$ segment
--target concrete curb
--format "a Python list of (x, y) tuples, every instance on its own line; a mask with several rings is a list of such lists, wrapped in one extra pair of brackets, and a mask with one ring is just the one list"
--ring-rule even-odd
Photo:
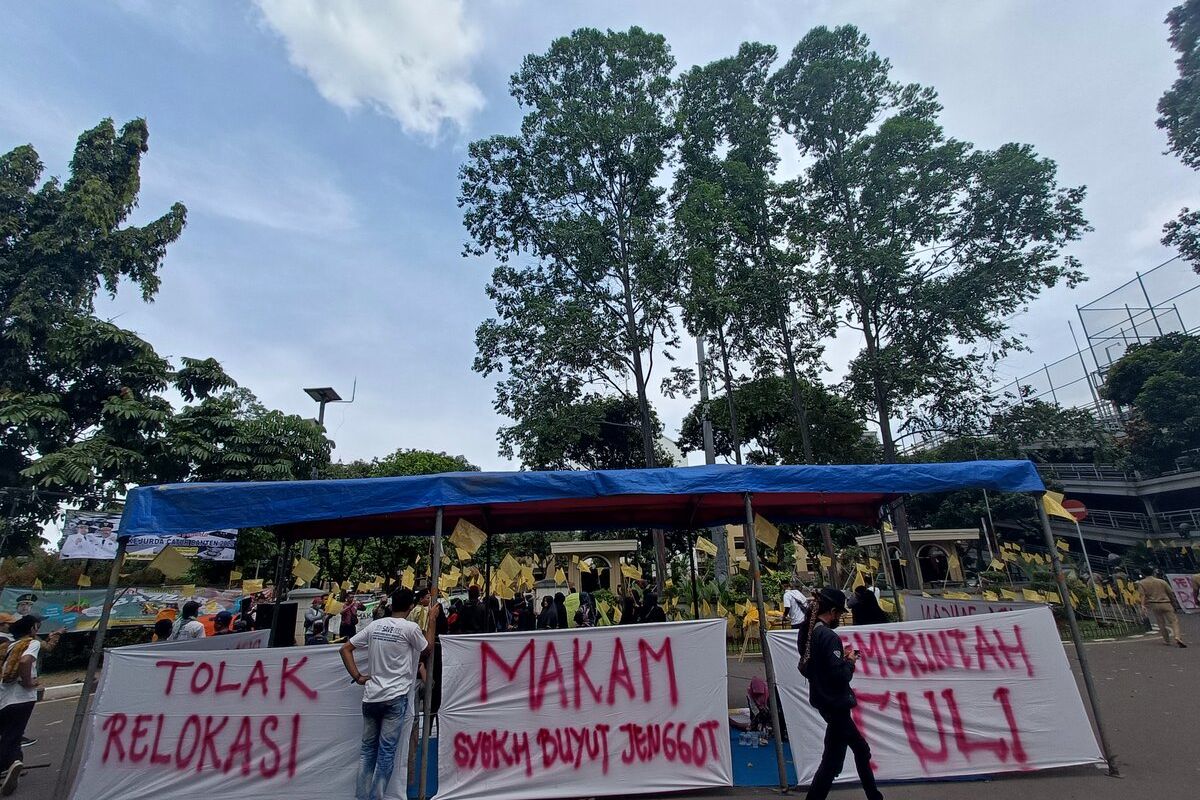
[(44, 700), (54, 700), (78, 697), (81, 693), (83, 682), (68, 684), (56, 686), (46, 687), (44, 693)]

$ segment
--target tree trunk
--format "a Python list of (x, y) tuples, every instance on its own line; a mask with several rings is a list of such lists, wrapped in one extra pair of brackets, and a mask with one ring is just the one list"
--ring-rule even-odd
[[(813, 464), (815, 460), (809, 429), (807, 409), (804, 401), (794, 360), (794, 353), (790, 336), (781, 316), (780, 323), (780, 331), (785, 351), (785, 370), (789, 383), (793, 404), (801, 434), (802, 451), (806, 464)], [(824, 553), (829, 560), (828, 580), (831, 585), (837, 587), (840, 583), (839, 570), (832, 538), (831, 527), (828, 523), (821, 523), (820, 528)]]
[(734, 397), (734, 390), (727, 343), (722, 328), (718, 327), (718, 336), (720, 347), (727, 403), (730, 419), (730, 434), (736, 463), (739, 465), (743, 464), (740, 434)]
[[(712, 426), (708, 408), (709, 397), (708, 384), (708, 366), (704, 339), (701, 334), (697, 339), (697, 366), (702, 424), (702, 433), (706, 464), (715, 464), (715, 449)], [(729, 574), (729, 561), (728, 538), (723, 527), (713, 527), (710, 532), (717, 549), (715, 561), (714, 576), (719, 586), (723, 586), (727, 583)]]
[[(922, 587), (919, 569), (911, 541), (903, 497), (893, 509), (893, 520), (901, 555), (907, 563), (903, 565), (906, 588), (918, 590)], [(882, 446), (886, 463), (896, 463), (897, 452), (890, 424), (890, 409), (881, 380), (873, 376), (872, 383), (877, 411)], [(869, 324), (865, 320), (863, 324), (868, 354), (872, 361), (872, 372), (875, 368), (875, 356), (877, 352), (877, 344), (872, 336)]]

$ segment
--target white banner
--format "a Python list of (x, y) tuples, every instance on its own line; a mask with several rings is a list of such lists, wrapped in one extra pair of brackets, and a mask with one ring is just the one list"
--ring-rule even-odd
[[(861, 652), (852, 686), (859, 702), (852, 715), (871, 746), (876, 777), (883, 781), (920, 779), (1034, 770), (1103, 761), (1049, 608), (1041, 607), (1007, 613), (837, 629), (845, 645)], [(809, 785), (821, 758), (825, 723), (808, 702), (808, 683), (797, 671), (796, 633), (779, 631), (768, 634), (799, 783)], [(853, 760), (849, 755), (839, 781), (857, 780)]]
[(160, 652), (167, 650), (204, 651), (262, 649), (269, 646), (270, 630), (260, 630), (211, 636), (199, 639), (154, 642), (114, 648), (117, 652), (127, 652), (145, 650)]
[[(65, 514), (60, 559), (114, 559), (117, 551), (117, 535), (121, 514), (68, 510)], [(130, 537), (127, 544), (126, 557), (131, 560), (151, 560), (168, 544), (186, 557), (218, 561), (234, 561), (238, 529), (224, 529), (212, 531), (165, 536), (155, 535), (142, 535)]]
[(1197, 605), (1191, 575), (1170, 573), (1166, 575), (1166, 579), (1170, 585), (1176, 599), (1184, 613), (1195, 613), (1200, 609)]
[(326, 800), (353, 797), (360, 750), (362, 688), (350, 681), (336, 648), (325, 646), (296, 648), (201, 651), (164, 648), (119, 648), (109, 652), (92, 712), (84, 751), (73, 794), (74, 800), (132, 800), (169, 797), (175, 800), (253, 800), (284, 797), (294, 800)]
[(952, 618), (1035, 608), (1038, 604), (1028, 602), (1003, 600), (994, 602), (982, 599), (960, 600), (937, 597), (926, 597), (922, 595), (904, 592), (901, 596), (904, 619), (908, 621)]
[(725, 619), (688, 622), (443, 638), (443, 697), (439, 715), (438, 800), (551, 798), (664, 792), (731, 785), (732, 774), (728, 727)]

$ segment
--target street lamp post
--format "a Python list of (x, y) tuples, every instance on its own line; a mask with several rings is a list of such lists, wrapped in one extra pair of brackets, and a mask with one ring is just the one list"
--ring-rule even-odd
[[(318, 417), (317, 421), (319, 426), (324, 429), (325, 406), (330, 403), (353, 403), (356, 392), (356, 380), (350, 401), (343, 400), (339, 393), (331, 387), (305, 388), (305, 392), (308, 396), (319, 404)], [(307, 559), (311, 549), (311, 541), (305, 540), (302, 545), (302, 557)], [(318, 480), (318, 469), (314, 463), (310, 475), (310, 479)]]

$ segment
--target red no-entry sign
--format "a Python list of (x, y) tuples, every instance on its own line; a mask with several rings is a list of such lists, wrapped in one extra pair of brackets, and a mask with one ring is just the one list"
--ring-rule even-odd
[(1080, 522), (1087, 518), (1089, 512), (1085, 505), (1081, 501), (1075, 500), (1065, 500), (1062, 504), (1063, 508), (1075, 518), (1075, 520)]

